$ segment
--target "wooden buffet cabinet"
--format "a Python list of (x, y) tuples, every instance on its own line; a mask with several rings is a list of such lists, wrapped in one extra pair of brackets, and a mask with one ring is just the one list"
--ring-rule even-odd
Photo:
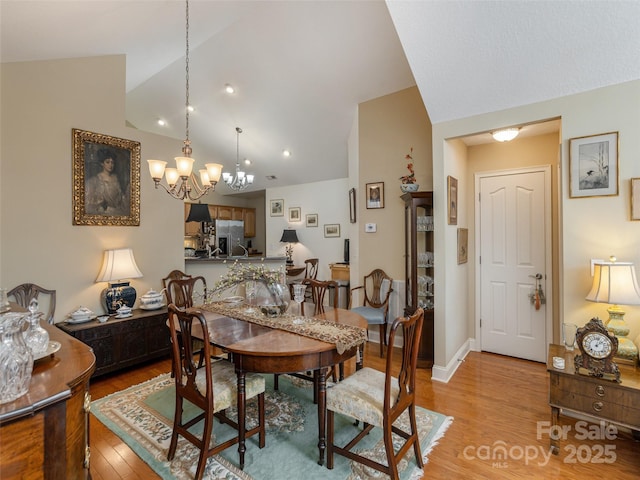
[(170, 333), (166, 324), (168, 308), (164, 307), (156, 310), (148, 310), (134, 309), (132, 316), (123, 319), (111, 318), (106, 323), (100, 323), (95, 320), (86, 323), (74, 324), (58, 324), (59, 328), (91, 347), (96, 356), (96, 365), (94, 377), (135, 365), (157, 358), (169, 356), (171, 351)]
[(89, 379), (95, 367), (95, 356), (89, 347), (51, 325), (42, 325), (50, 334), (50, 340), (60, 342), (61, 348), (56, 353), (35, 362), (28, 393), (12, 402), (0, 405), (0, 476), (3, 480), (14, 479), (75, 480), (90, 478), (89, 467), (90, 458), (88, 413), (90, 408)]

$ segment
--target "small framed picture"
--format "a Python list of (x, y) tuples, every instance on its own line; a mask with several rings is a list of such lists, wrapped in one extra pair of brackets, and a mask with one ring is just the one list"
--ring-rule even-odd
[(378, 182), (374, 183), (366, 183), (366, 208), (371, 209), (384, 208), (384, 182)]
[(350, 223), (356, 223), (356, 199), (355, 188), (351, 188), (349, 191), (349, 195), (350, 217)]
[(570, 194), (571, 198), (602, 196), (613, 196), (618, 195), (618, 132), (612, 132), (598, 135), (573, 138), (569, 140), (570, 144), (569, 160)]
[(462, 264), (467, 263), (468, 259), (468, 228), (458, 228), (457, 234), (458, 256), (458, 264)]
[(631, 220), (636, 221), (640, 220), (640, 178), (631, 178)]
[(448, 225), (457, 225), (457, 219), (458, 197), (457, 191), (458, 187), (458, 180), (451, 176), (447, 176), (448, 194)]
[(289, 210), (289, 222), (299, 222), (302, 220), (301, 217), (301, 208), (299, 207), (290, 207)]
[(281, 199), (270, 200), (270, 216), (274, 217), (277, 216), (284, 216), (284, 201)]
[(325, 224), (324, 227), (324, 237), (330, 238), (331, 237), (340, 237), (340, 225), (338, 224)]
[(306, 227), (318, 227), (318, 214), (307, 214), (306, 217)]

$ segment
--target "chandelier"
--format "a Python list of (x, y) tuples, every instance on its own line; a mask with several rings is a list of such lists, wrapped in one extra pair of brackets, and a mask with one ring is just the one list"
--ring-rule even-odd
[(254, 175), (250, 174), (245, 174), (245, 172), (240, 170), (239, 155), (239, 137), (243, 130), (239, 127), (236, 127), (237, 137), (237, 144), (236, 165), (235, 176), (233, 176), (228, 172), (224, 172), (222, 175), (223, 180), (227, 186), (234, 190), (239, 191), (243, 190), (253, 183)]
[[(199, 185), (193, 171), (194, 160), (191, 156), (192, 152), (189, 136), (189, 114), (190, 108), (189, 93), (189, 0), (186, 0), (186, 52), (185, 57), (186, 91), (185, 113), (186, 119), (186, 133), (182, 150), (183, 156), (175, 157), (176, 168), (166, 168), (167, 162), (153, 159), (148, 160), (149, 170), (151, 176), (154, 181), (156, 190), (160, 185), (174, 198), (182, 200), (187, 199), (196, 200), (214, 189), (220, 178), (222, 168), (222, 164), (210, 163), (205, 165), (206, 169), (199, 170), (201, 186)], [(167, 185), (160, 183), (164, 175)]]

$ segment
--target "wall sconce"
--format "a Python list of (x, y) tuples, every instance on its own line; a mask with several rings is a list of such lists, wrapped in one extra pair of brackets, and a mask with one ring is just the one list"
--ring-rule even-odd
[(103, 290), (101, 297), (102, 303), (108, 313), (113, 314), (123, 305), (133, 308), (136, 298), (136, 290), (129, 283), (126, 279), (139, 278), (143, 276), (136, 263), (134, 258), (132, 249), (127, 248), (123, 249), (107, 250), (104, 253), (102, 267), (95, 283), (104, 282), (108, 282), (109, 286)]
[(608, 311), (609, 317), (605, 324), (608, 330), (618, 338), (619, 345), (616, 360), (622, 363), (636, 364), (638, 360), (638, 348), (627, 336), (630, 330), (624, 319), (625, 313), (618, 304), (629, 305), (640, 305), (640, 292), (633, 263), (627, 262), (616, 262), (615, 257), (611, 257), (611, 262), (594, 263), (594, 272), (592, 288), (586, 298), (587, 301), (612, 304)]

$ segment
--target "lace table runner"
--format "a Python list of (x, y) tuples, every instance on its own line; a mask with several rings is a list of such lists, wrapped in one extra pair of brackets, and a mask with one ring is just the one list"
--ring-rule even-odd
[[(251, 313), (246, 312), (247, 305), (232, 305), (222, 302), (213, 302), (200, 305), (197, 308), (250, 322), (256, 324), (297, 334), (336, 345), (337, 352), (340, 354), (367, 341), (367, 333), (366, 329), (350, 325), (342, 324), (317, 318), (301, 317), (288, 313), (272, 318), (264, 316), (261, 312)], [(303, 323), (294, 323), (294, 320), (304, 318)]]

